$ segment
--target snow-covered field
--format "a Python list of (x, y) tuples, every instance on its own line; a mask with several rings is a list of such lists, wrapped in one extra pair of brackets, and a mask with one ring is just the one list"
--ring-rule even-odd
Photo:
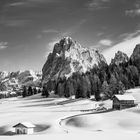
[[(95, 111), (91, 112), (81, 112), (81, 110), (91, 109), (95, 108), (97, 102), (86, 99), (75, 100), (77, 101), (72, 100), (72, 102), (67, 99), (63, 98), (42, 98), (40, 94), (25, 98), (20, 98), (22, 97), (16, 98), (4, 99), (0, 100), (0, 139), (4, 140), (13, 139), (13, 140), (20, 139), (20, 140), (24, 139), (29, 140), (34, 139), (70, 139), (74, 138), (87, 139), (87, 138), (100, 140), (101, 139), (128, 139), (126, 140), (135, 139), (140, 139), (140, 107), (138, 106), (133, 108), (120, 111), (112, 111), (104, 113), (96, 113)], [(11, 136), (3, 135), (4, 133), (9, 134), (14, 131), (12, 126), (20, 122), (24, 122), (26, 121), (31, 122), (37, 126), (33, 135), (18, 135), (20, 136), (15, 135)], [(126, 94), (133, 94), (137, 101), (135, 102), (140, 103), (140, 88), (136, 89), (130, 90)], [(111, 105), (112, 101), (106, 101), (104, 102), (99, 102), (99, 104), (105, 105), (108, 109)]]

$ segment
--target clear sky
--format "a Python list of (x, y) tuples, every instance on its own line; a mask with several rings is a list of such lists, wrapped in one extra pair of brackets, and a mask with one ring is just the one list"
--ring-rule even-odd
[(135, 46), (136, 43), (140, 43), (140, 0), (0, 0), (0, 70), (14, 71), (28, 69), (41, 70), (46, 60), (46, 56), (53, 48), (53, 44), (57, 41), (64, 36), (70, 36), (84, 47), (97, 48), (103, 52), (105, 52), (105, 57), (109, 56), (112, 57), (114, 52), (118, 48), (122, 49), (127, 52), (129, 55), (132, 50), (131, 46)]

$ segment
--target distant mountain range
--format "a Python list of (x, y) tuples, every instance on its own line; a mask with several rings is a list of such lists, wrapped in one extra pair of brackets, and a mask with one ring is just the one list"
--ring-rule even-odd
[(41, 72), (35, 72), (31, 70), (27, 70), (25, 71), (9, 72), (4, 71), (0, 72), (0, 90), (3, 91), (8, 90), (12, 90), (18, 88), (19, 88), (25, 85), (26, 86), (39, 86), (41, 82), (42, 75)]

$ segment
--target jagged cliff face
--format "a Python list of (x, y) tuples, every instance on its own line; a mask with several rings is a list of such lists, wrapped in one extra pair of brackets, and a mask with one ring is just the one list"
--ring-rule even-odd
[(67, 77), (66, 78), (66, 79), (72, 76), (72, 74), (76, 72), (83, 73), (84, 73), (91, 70), (93, 67), (98, 66), (103, 64), (101, 63), (106, 63), (106, 61), (102, 54), (100, 54), (98, 50), (93, 49), (89, 49), (81, 47), (81, 45), (72, 40), (70, 37), (64, 37), (58, 44), (57, 42), (54, 46), (53, 52), (49, 54), (48, 58), (42, 70), (43, 74), (43, 78), (42, 80), (43, 84), (45, 84), (49, 82), (51, 80), (56, 80), (59, 78)]
[(115, 55), (114, 59), (111, 60), (111, 64), (114, 64), (119, 65), (119, 64), (128, 62), (129, 59), (128, 56), (124, 53), (120, 51), (118, 51)]
[(3, 72), (0, 72), (0, 80), (6, 78), (9, 74), (9, 73), (5, 71), (1, 71)]
[(138, 69), (140, 73), (140, 44), (137, 44), (130, 58), (133, 64), (134, 64)]

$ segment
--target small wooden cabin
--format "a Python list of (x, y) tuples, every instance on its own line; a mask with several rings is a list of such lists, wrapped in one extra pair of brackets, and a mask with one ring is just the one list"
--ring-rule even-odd
[(24, 123), (19, 123), (12, 127), (16, 128), (15, 129), (15, 133), (18, 134), (33, 134), (34, 132), (35, 125), (31, 124), (33, 123), (27, 122), (22, 122)]
[(135, 99), (132, 95), (115, 95), (113, 98), (113, 109), (120, 109), (118, 110), (132, 107), (136, 106), (135, 105), (135, 101), (134, 103)]

